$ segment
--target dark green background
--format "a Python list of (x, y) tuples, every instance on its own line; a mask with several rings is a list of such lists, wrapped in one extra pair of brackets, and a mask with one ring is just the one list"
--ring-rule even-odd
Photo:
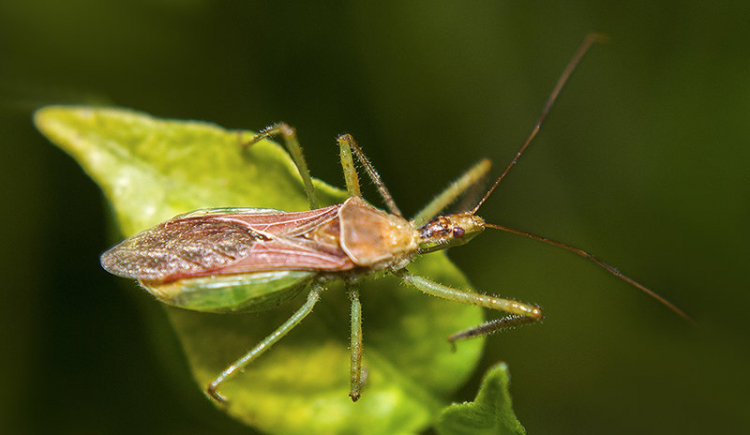
[(0, 173), (2, 177), (2, 237), (0, 433), (247, 433), (246, 429), (215, 411), (192, 384), (155, 302), (103, 272), (97, 257), (113, 240), (98, 190), (73, 161), (42, 138), (31, 125), (32, 109), (49, 103), (119, 104), (163, 117), (208, 120), (227, 127), (258, 129), (281, 119), (297, 126), (314, 175), (342, 186), (334, 138), (349, 131), (362, 143), (403, 210), (413, 213), (460, 171), (484, 156), (501, 166), (508, 162), (532, 126), (559, 73), (583, 37), (592, 29), (608, 33), (609, 44), (595, 46), (574, 76), (533, 147), (481, 211), (486, 220), (517, 227), (582, 246), (651, 287), (694, 316), (699, 326), (692, 326), (636, 290), (569, 253), (503, 233), (490, 233), (450, 255), (479, 289), (540, 304), (546, 311), (546, 322), (490, 338), (482, 367), (456, 400), (472, 399), (484, 368), (500, 359), (509, 362), (515, 409), (520, 420), (532, 434), (733, 433), (749, 428), (750, 390), (747, 311), (750, 222), (750, 27), (750, 2), (589, 1), (318, 2), (122, 1), (3, 1), (0, 5)]

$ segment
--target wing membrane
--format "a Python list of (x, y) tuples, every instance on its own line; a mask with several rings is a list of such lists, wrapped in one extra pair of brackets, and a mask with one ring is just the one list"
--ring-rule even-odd
[(208, 275), (231, 274), (270, 270), (348, 270), (355, 266), (340, 248), (320, 244), (304, 236), (319, 226), (338, 218), (339, 205), (305, 212), (287, 213), (272, 210), (236, 209), (205, 210), (183, 215), (140, 233), (124, 241), (103, 254), (101, 261), (104, 268), (115, 275), (147, 281), (165, 282), (184, 278)]

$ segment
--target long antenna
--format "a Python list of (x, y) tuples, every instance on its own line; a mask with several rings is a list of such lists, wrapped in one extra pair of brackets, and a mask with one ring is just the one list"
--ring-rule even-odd
[[(538, 133), (544, 120), (547, 116), (564, 86), (579, 63), (594, 42), (603, 42), (607, 37), (600, 33), (590, 33), (583, 41), (565, 68), (543, 108), (540, 116), (528, 137), (514, 157), (494, 183), (469, 214), (475, 214), (515, 164)], [(494, 224), (485, 223), (486, 227), (497, 229), (519, 235), (565, 249), (591, 261), (595, 263), (615, 276), (642, 291), (691, 323), (696, 323), (693, 319), (674, 305), (653, 291), (623, 274), (613, 267), (585, 251), (557, 241), (512, 228)]]
[(595, 42), (601, 42), (606, 39), (605, 35), (598, 33), (590, 33), (586, 37), (569, 62), (556, 84), (553, 90), (543, 108), (540, 116), (532, 130), (520, 149), (512, 160), (487, 192), (472, 210), (470, 214), (475, 214), (482, 205), (517, 162), (520, 157), (535, 137), (539, 131), (543, 122), (550, 111), (562, 89), (568, 80), (574, 70), (590, 47)]
[(623, 274), (613, 267), (585, 251), (560, 242), (523, 231), (508, 227), (489, 223), (485, 223), (486, 227), (497, 229), (519, 235), (562, 248), (594, 262), (615, 276), (619, 278), (642, 291), (658, 301), (683, 318), (694, 324), (696, 322), (685, 313), (674, 305), (653, 291)]

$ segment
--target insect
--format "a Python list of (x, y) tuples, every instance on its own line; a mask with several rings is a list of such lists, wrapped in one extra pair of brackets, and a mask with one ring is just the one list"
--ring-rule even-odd
[[(264, 129), (245, 146), (272, 136), (281, 135), (302, 177), (311, 210), (301, 212), (285, 212), (271, 209), (229, 208), (200, 210), (181, 215), (125, 240), (102, 255), (101, 265), (112, 274), (133, 279), (162, 302), (185, 309), (207, 312), (259, 311), (271, 308), (308, 289), (306, 302), (285, 322), (270, 335), (219, 374), (206, 388), (207, 395), (221, 403), (228, 400), (218, 392), (222, 384), (239, 373), (297, 325), (311, 312), (327, 284), (333, 280), (344, 280), (351, 302), (351, 349), (350, 398), (357, 402), (363, 388), (361, 304), (357, 282), (370, 275), (390, 272), (406, 283), (433, 296), (501, 311), (507, 315), (451, 335), (449, 342), (485, 335), (504, 329), (541, 320), (542, 312), (537, 306), (495, 296), (474, 293), (448, 287), (408, 272), (406, 267), (416, 256), (465, 244), (487, 228), (503, 230), (564, 248), (594, 262), (619, 278), (644, 291), (684, 317), (684, 313), (664, 299), (590, 254), (574, 247), (525, 232), (486, 222), (476, 214), (534, 138), (568, 78), (587, 50), (600, 36), (593, 33), (585, 39), (568, 64), (548, 99), (536, 124), (519, 151), (478, 203), (470, 211), (445, 215), (439, 213), (483, 178), (489, 172), (489, 161), (483, 160), (470, 169), (410, 220), (403, 217), (377, 172), (352, 137), (346, 133), (337, 139), (349, 198), (344, 203), (319, 208), (309, 172), (294, 129), (283, 123)], [(354, 162), (355, 156), (375, 184), (388, 210), (384, 212), (370, 205), (362, 199)]]

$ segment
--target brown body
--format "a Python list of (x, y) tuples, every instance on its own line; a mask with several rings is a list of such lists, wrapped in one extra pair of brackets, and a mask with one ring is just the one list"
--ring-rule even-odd
[(198, 211), (177, 217), (131, 237), (106, 252), (102, 257), (102, 264), (107, 271), (116, 275), (152, 283), (173, 281), (202, 276), (239, 274), (252, 272), (282, 270), (304, 270), (326, 272), (341, 272), (359, 268), (374, 270), (403, 268), (417, 254), (419, 247), (419, 232), (407, 221), (401, 217), (385, 213), (369, 205), (359, 197), (351, 197), (341, 204), (303, 212), (285, 212), (263, 209), (225, 209)]

